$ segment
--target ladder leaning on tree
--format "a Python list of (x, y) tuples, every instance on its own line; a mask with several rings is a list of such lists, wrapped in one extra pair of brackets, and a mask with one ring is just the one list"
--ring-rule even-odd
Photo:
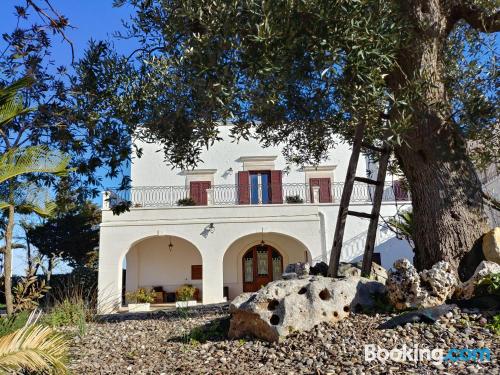
[[(385, 144), (381, 147), (374, 146), (370, 144), (363, 142), (364, 133), (366, 128), (366, 123), (362, 123), (357, 126), (355, 133), (352, 152), (348, 166), (345, 182), (341, 198), (338, 216), (330, 258), (329, 269), (329, 276), (337, 277), (345, 227), (348, 215), (353, 216), (370, 219), (366, 240), (362, 268), (362, 276), (368, 277), (370, 275), (379, 217), (390, 153), (389, 147)], [(349, 210), (349, 205), (355, 181), (376, 186), (373, 198), (373, 204), (371, 214)], [(380, 153), (378, 173), (376, 180), (363, 177), (355, 177), (360, 153), (362, 148), (368, 149), (372, 151)]]

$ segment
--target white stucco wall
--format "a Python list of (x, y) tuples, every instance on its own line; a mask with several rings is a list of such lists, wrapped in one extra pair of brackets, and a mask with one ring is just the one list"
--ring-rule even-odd
[[(306, 251), (311, 262), (328, 261), (339, 207), (337, 201), (323, 204), (314, 203), (294, 204), (235, 205), (236, 200), (226, 201), (227, 206), (153, 207), (157, 196), (153, 194), (152, 207), (137, 205), (126, 213), (115, 216), (104, 206), (100, 236), (99, 283), (99, 307), (101, 312), (112, 312), (121, 302), (122, 266), (126, 256), (128, 290), (141, 286), (163, 285), (168, 291), (185, 282), (201, 286), (203, 303), (215, 303), (223, 301), (223, 287), (228, 285), (230, 299), (242, 291), (242, 272), (241, 257), (248, 248), (259, 243), (262, 230), (267, 241), (282, 253), (285, 265), (304, 260)], [(193, 173), (170, 168), (164, 161), (159, 145), (137, 143), (143, 150), (143, 157), (133, 159), (131, 174), (133, 187), (147, 186), (187, 186), (191, 179), (208, 180), (217, 185), (235, 185), (237, 172), (249, 168), (259, 168), (259, 162), (267, 169), (284, 170), (283, 183), (305, 183), (309, 177), (331, 177), (333, 182), (343, 182), (351, 153), (348, 145), (339, 143), (317, 170), (291, 165), (287, 166), (279, 147), (264, 149), (254, 140), (232, 143), (228, 136), (230, 128), (224, 125), (220, 129), (223, 140), (201, 154), (202, 162)], [(341, 261), (356, 260), (362, 253), (369, 220), (349, 216), (345, 232)], [(383, 266), (390, 267), (395, 259), (412, 256), (408, 244), (397, 239), (381, 225), (377, 238), (376, 251), (381, 252)], [(166, 255), (165, 240), (169, 235), (186, 240), (186, 251)], [(203, 264), (203, 279), (200, 284), (188, 278), (192, 264)], [(383, 201), (381, 215), (387, 217), (395, 214), (401, 203)], [(366, 177), (368, 167), (367, 158), (360, 158), (356, 175)], [(351, 203), (351, 209), (370, 213), (371, 203)], [(357, 198), (366, 196), (366, 186), (357, 186)], [(342, 186), (335, 186), (334, 197), (340, 197)], [(247, 157), (266, 157), (253, 162)], [(206, 230), (211, 223), (214, 227), (213, 232)]]
[[(214, 303), (223, 301), (223, 285), (231, 286), (230, 299), (239, 292), (241, 276), (241, 254), (252, 245), (260, 242), (262, 230), (266, 239), (284, 255), (284, 265), (298, 261), (304, 261), (304, 252), (306, 248), (314, 262), (327, 261), (332, 242), (338, 204), (308, 204), (284, 205), (189, 207), (152, 208), (132, 208), (130, 212), (117, 216), (105, 210), (101, 227), (99, 274), (99, 292), (100, 308), (102, 312), (109, 312), (117, 308), (121, 301), (122, 265), (127, 253), (132, 249), (156, 243), (149, 252), (137, 251), (137, 259), (141, 253), (149, 254), (142, 271), (148, 276), (142, 281), (136, 277), (137, 285), (146, 286), (157, 282), (167, 286), (185, 283), (186, 274), (184, 270), (171, 279), (168, 276), (171, 265), (164, 256), (167, 235), (187, 239), (201, 254), (203, 269), (203, 279), (201, 284), (203, 303)], [(341, 260), (348, 261), (358, 257), (363, 253), (364, 239), (369, 220), (349, 217), (345, 233), (343, 250)], [(412, 255), (405, 241), (391, 240), (391, 235), (381, 230), (376, 251), (381, 250), (384, 266), (389, 266), (387, 260)], [(395, 204), (383, 203), (382, 216), (395, 215)], [(187, 269), (195, 259), (180, 257), (176, 261), (180, 269)], [(355, 210), (369, 212), (372, 206), (357, 204)], [(213, 233), (205, 231), (211, 222), (215, 225)], [(127, 262), (128, 267), (134, 260), (133, 251)]]
[[(203, 151), (201, 155), (202, 162), (195, 169), (217, 169), (213, 176), (213, 183), (217, 185), (235, 184), (236, 178), (236, 173), (243, 170), (243, 162), (239, 161), (240, 158), (250, 156), (276, 156), (274, 163), (274, 169), (286, 171), (283, 177), (283, 183), (306, 183), (306, 175), (301, 166), (293, 165), (287, 166), (280, 147), (262, 148), (257, 140), (241, 140), (237, 143), (232, 141), (229, 136), (230, 126), (220, 126), (219, 130), (222, 141), (216, 143), (207, 150)], [(137, 146), (143, 149), (143, 155), (139, 158), (134, 156), (131, 169), (132, 186), (185, 186), (188, 178), (180, 169), (174, 169), (165, 163), (164, 156), (160, 146), (137, 141)], [(349, 145), (338, 142), (334, 150), (330, 151), (328, 160), (323, 161), (321, 165), (337, 166), (333, 173), (332, 181), (340, 182), (344, 181), (348, 163), (351, 154)], [(367, 163), (366, 158), (362, 157), (358, 163), (357, 176), (366, 176)], [(232, 173), (228, 172), (232, 168)]]

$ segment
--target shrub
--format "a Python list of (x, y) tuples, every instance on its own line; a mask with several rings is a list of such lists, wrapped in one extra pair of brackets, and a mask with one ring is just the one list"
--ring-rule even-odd
[(18, 313), (11, 316), (0, 317), (0, 337), (7, 335), (23, 327), (26, 323), (30, 314), (27, 310), (22, 312)]
[(500, 314), (498, 314), (493, 317), (492, 323), (488, 324), (487, 327), (491, 329), (495, 334), (500, 336)]
[(155, 293), (153, 289), (140, 288), (135, 291), (126, 293), (126, 299), (128, 303), (150, 303), (154, 302), (155, 298)]
[(494, 273), (488, 275), (479, 281), (476, 287), (476, 295), (487, 294), (500, 295), (500, 273)]
[(178, 200), (177, 203), (178, 206), (196, 206), (196, 202), (191, 198), (190, 197), (186, 198), (183, 198)]
[(184, 301), (193, 300), (196, 290), (192, 285), (187, 285), (187, 284), (180, 287), (176, 290), (176, 295), (178, 300), (180, 301)]
[(86, 314), (85, 305), (83, 300), (77, 301), (73, 301), (66, 299), (55, 306), (52, 310), (45, 318), (43, 322), (52, 327), (77, 327), (81, 336), (85, 335), (86, 327)]
[(296, 195), (292, 196), (286, 196), (286, 203), (292, 204), (303, 203), (304, 203), (304, 201), (299, 195)]

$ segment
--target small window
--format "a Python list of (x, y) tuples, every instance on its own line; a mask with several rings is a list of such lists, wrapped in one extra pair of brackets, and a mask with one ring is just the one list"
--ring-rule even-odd
[(201, 280), (202, 278), (202, 265), (192, 265), (191, 268), (191, 279), (194, 280)]

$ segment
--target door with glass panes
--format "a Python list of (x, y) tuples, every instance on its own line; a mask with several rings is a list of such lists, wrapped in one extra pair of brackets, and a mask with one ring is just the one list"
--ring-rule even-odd
[(243, 273), (243, 292), (255, 292), (271, 281), (281, 279), (283, 271), (283, 258), (277, 250), (271, 246), (263, 244), (253, 247), (246, 252), (242, 259)]

